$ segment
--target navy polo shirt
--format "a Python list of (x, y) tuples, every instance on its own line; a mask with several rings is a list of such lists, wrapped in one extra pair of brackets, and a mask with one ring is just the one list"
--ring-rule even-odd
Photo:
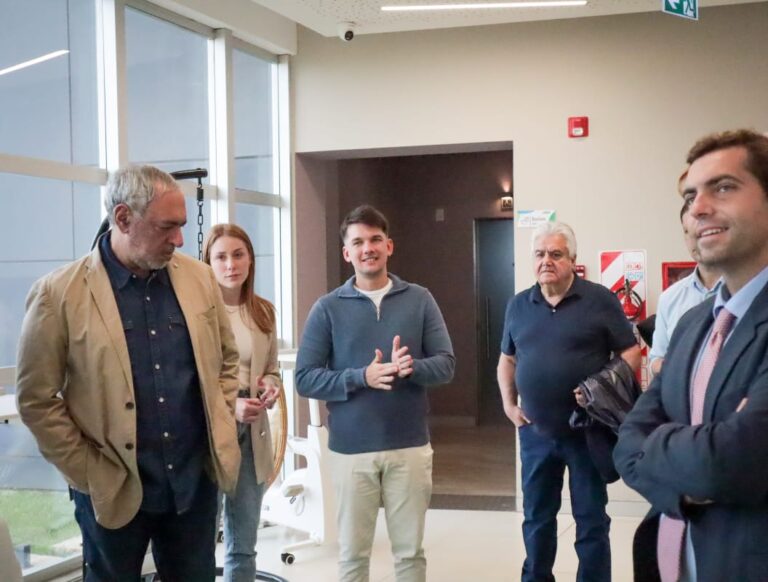
[(166, 269), (152, 271), (147, 278), (138, 277), (120, 263), (111, 248), (109, 232), (100, 239), (99, 249), (111, 283), (124, 329), (131, 365), (136, 407), (137, 461), (143, 488), (141, 510), (154, 513), (175, 511), (180, 514), (190, 508), (204, 471), (208, 448), (207, 427), (193, 349), (185, 320)]
[(554, 436), (564, 435), (570, 432), (568, 420), (576, 405), (573, 391), (581, 380), (601, 370), (611, 357), (636, 344), (635, 336), (617, 298), (603, 286), (576, 277), (561, 303), (554, 307), (546, 301), (538, 284), (514, 296), (507, 305), (501, 351), (516, 358), (515, 382), (526, 415), (535, 425), (539, 433)]

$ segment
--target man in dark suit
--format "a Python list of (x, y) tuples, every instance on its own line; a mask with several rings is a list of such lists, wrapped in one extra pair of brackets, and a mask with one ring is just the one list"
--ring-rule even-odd
[(768, 171), (768, 137), (752, 131), (742, 130), (707, 136), (695, 144), (688, 156), (689, 169), (681, 192), (691, 218), (702, 263), (722, 270), (724, 282), (718, 294), (684, 314), (673, 334), (663, 369), (623, 423), (613, 458), (624, 481), (650, 501), (652, 508), (635, 537), (635, 580), (768, 581), (768, 370)]

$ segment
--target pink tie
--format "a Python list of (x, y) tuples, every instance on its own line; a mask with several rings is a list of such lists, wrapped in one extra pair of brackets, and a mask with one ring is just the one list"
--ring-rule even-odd
[[(716, 319), (709, 339), (703, 352), (692, 382), (691, 393), (691, 425), (697, 425), (702, 423), (705, 397), (708, 384), (723, 344), (735, 320), (735, 316), (724, 308), (721, 308)], [(681, 562), (683, 553), (686, 522), (665, 515), (660, 521), (657, 542), (657, 558), (662, 582), (677, 582), (680, 576)]]

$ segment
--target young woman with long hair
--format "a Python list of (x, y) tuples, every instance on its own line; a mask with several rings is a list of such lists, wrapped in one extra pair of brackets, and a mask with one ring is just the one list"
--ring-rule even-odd
[(241, 387), (236, 404), (236, 417), (242, 460), (237, 487), (233, 495), (225, 494), (223, 503), (225, 556), (224, 579), (229, 582), (254, 581), (256, 573), (256, 551), (257, 531), (265, 483), (273, 469), (273, 455), (270, 429), (266, 409), (272, 407), (280, 392), (281, 382), (278, 370), (275, 308), (270, 302), (254, 293), (254, 253), (252, 244), (244, 229), (232, 224), (217, 224), (210, 230), (205, 244), (203, 260), (211, 266), (220, 287), (236, 340), (240, 357), (239, 378)]

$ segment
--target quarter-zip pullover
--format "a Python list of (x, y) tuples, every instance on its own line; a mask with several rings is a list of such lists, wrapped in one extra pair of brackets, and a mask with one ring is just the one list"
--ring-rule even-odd
[[(440, 310), (429, 291), (421, 286), (405, 282), (390, 273), (392, 288), (382, 299), (378, 315), (373, 302), (354, 287), (354, 277), (316, 302), (308, 316), (297, 359), (297, 391), (303, 396), (327, 401), (329, 413), (329, 448), (337, 453), (350, 454), (421, 446), (430, 441), (426, 419), (428, 411), (427, 386), (448, 383), (453, 377), (455, 362), (451, 342)], [(408, 346), (410, 355), (414, 358), (413, 373), (407, 378), (394, 380), (391, 390), (371, 389), (365, 383), (365, 369), (373, 361), (377, 347), (383, 352), (385, 362), (390, 359), (393, 339), (398, 334), (401, 338), (401, 346)]]

